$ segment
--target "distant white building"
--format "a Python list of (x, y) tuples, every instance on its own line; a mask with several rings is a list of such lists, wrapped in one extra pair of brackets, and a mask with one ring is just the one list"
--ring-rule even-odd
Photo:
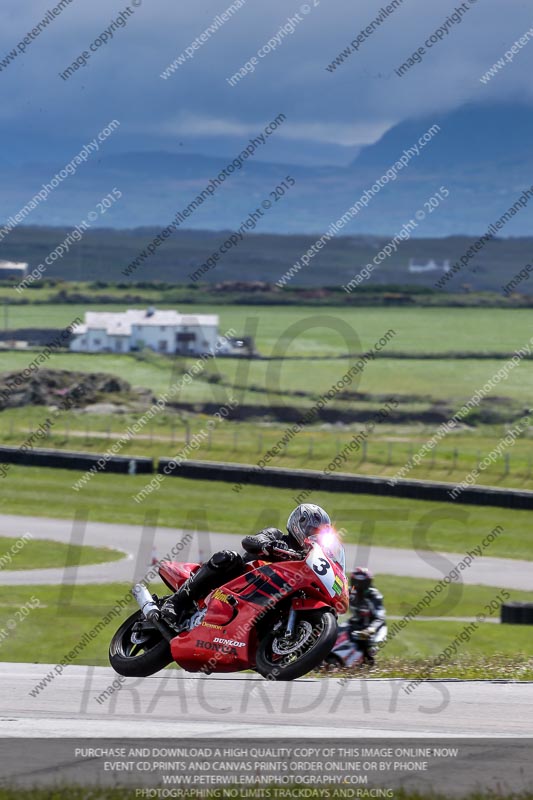
[(214, 351), (219, 337), (218, 333), (219, 319), (218, 315), (193, 314), (181, 314), (174, 310), (157, 310), (150, 308), (146, 310), (128, 310), (120, 313), (106, 312), (86, 312), (85, 321), (74, 328), (70, 348), (73, 352), (127, 352), (149, 348), (159, 353), (199, 355)]
[(408, 268), (410, 273), (418, 273), (435, 272), (435, 271), (447, 273), (450, 268), (450, 260), (448, 259), (442, 261), (438, 261), (433, 259), (423, 262), (418, 262), (414, 259), (410, 259)]
[(22, 262), (13, 262), (5, 260), (0, 260), (0, 280), (5, 279), (12, 279), (23, 280), (26, 276), (28, 267), (28, 263)]

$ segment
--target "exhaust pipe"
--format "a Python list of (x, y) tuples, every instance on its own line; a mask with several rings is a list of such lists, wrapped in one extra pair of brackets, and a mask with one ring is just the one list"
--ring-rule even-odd
[(141, 584), (136, 584), (132, 590), (133, 597), (134, 597), (141, 609), (144, 615), (149, 621), (154, 622), (159, 621), (160, 617), (160, 612), (158, 607), (147, 588)]

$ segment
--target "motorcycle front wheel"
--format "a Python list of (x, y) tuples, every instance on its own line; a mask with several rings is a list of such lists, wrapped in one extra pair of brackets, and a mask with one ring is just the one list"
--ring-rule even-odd
[(122, 624), (113, 637), (110, 644), (109, 653), (110, 664), (118, 674), (128, 677), (146, 677), (158, 672), (173, 661), (168, 641), (162, 637), (160, 632), (149, 624), (140, 610), (132, 615)]
[(318, 666), (330, 652), (336, 642), (337, 634), (337, 621), (335, 615), (328, 610), (307, 613), (298, 616), (293, 635), (286, 637), (284, 627), (278, 631), (274, 628), (263, 637), (259, 644), (256, 655), (256, 671), (269, 680), (293, 680), (303, 676)]

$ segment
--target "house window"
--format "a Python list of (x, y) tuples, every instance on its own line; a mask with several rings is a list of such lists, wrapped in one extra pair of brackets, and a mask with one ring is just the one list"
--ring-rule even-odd
[(166, 352), (167, 350), (167, 341), (165, 340), (160, 340), (158, 343), (158, 350), (161, 352)]
[(122, 350), (122, 341), (119, 339), (117, 339), (115, 345), (115, 350), (118, 352)]
[(95, 338), (94, 340), (94, 344), (95, 346), (99, 346), (101, 344), (101, 340), (99, 338)]
[(164, 331), (166, 330), (166, 326), (160, 326), (160, 331)]
[(193, 348), (193, 344), (196, 340), (196, 333), (187, 333), (183, 332), (176, 334), (176, 352), (186, 353), (188, 352), (192, 352)]

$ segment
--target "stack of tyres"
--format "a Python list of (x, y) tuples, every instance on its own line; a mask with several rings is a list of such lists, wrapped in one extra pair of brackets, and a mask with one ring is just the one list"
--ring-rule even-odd
[(518, 624), (533, 625), (533, 603), (509, 602), (501, 605), (501, 622), (508, 624)]

